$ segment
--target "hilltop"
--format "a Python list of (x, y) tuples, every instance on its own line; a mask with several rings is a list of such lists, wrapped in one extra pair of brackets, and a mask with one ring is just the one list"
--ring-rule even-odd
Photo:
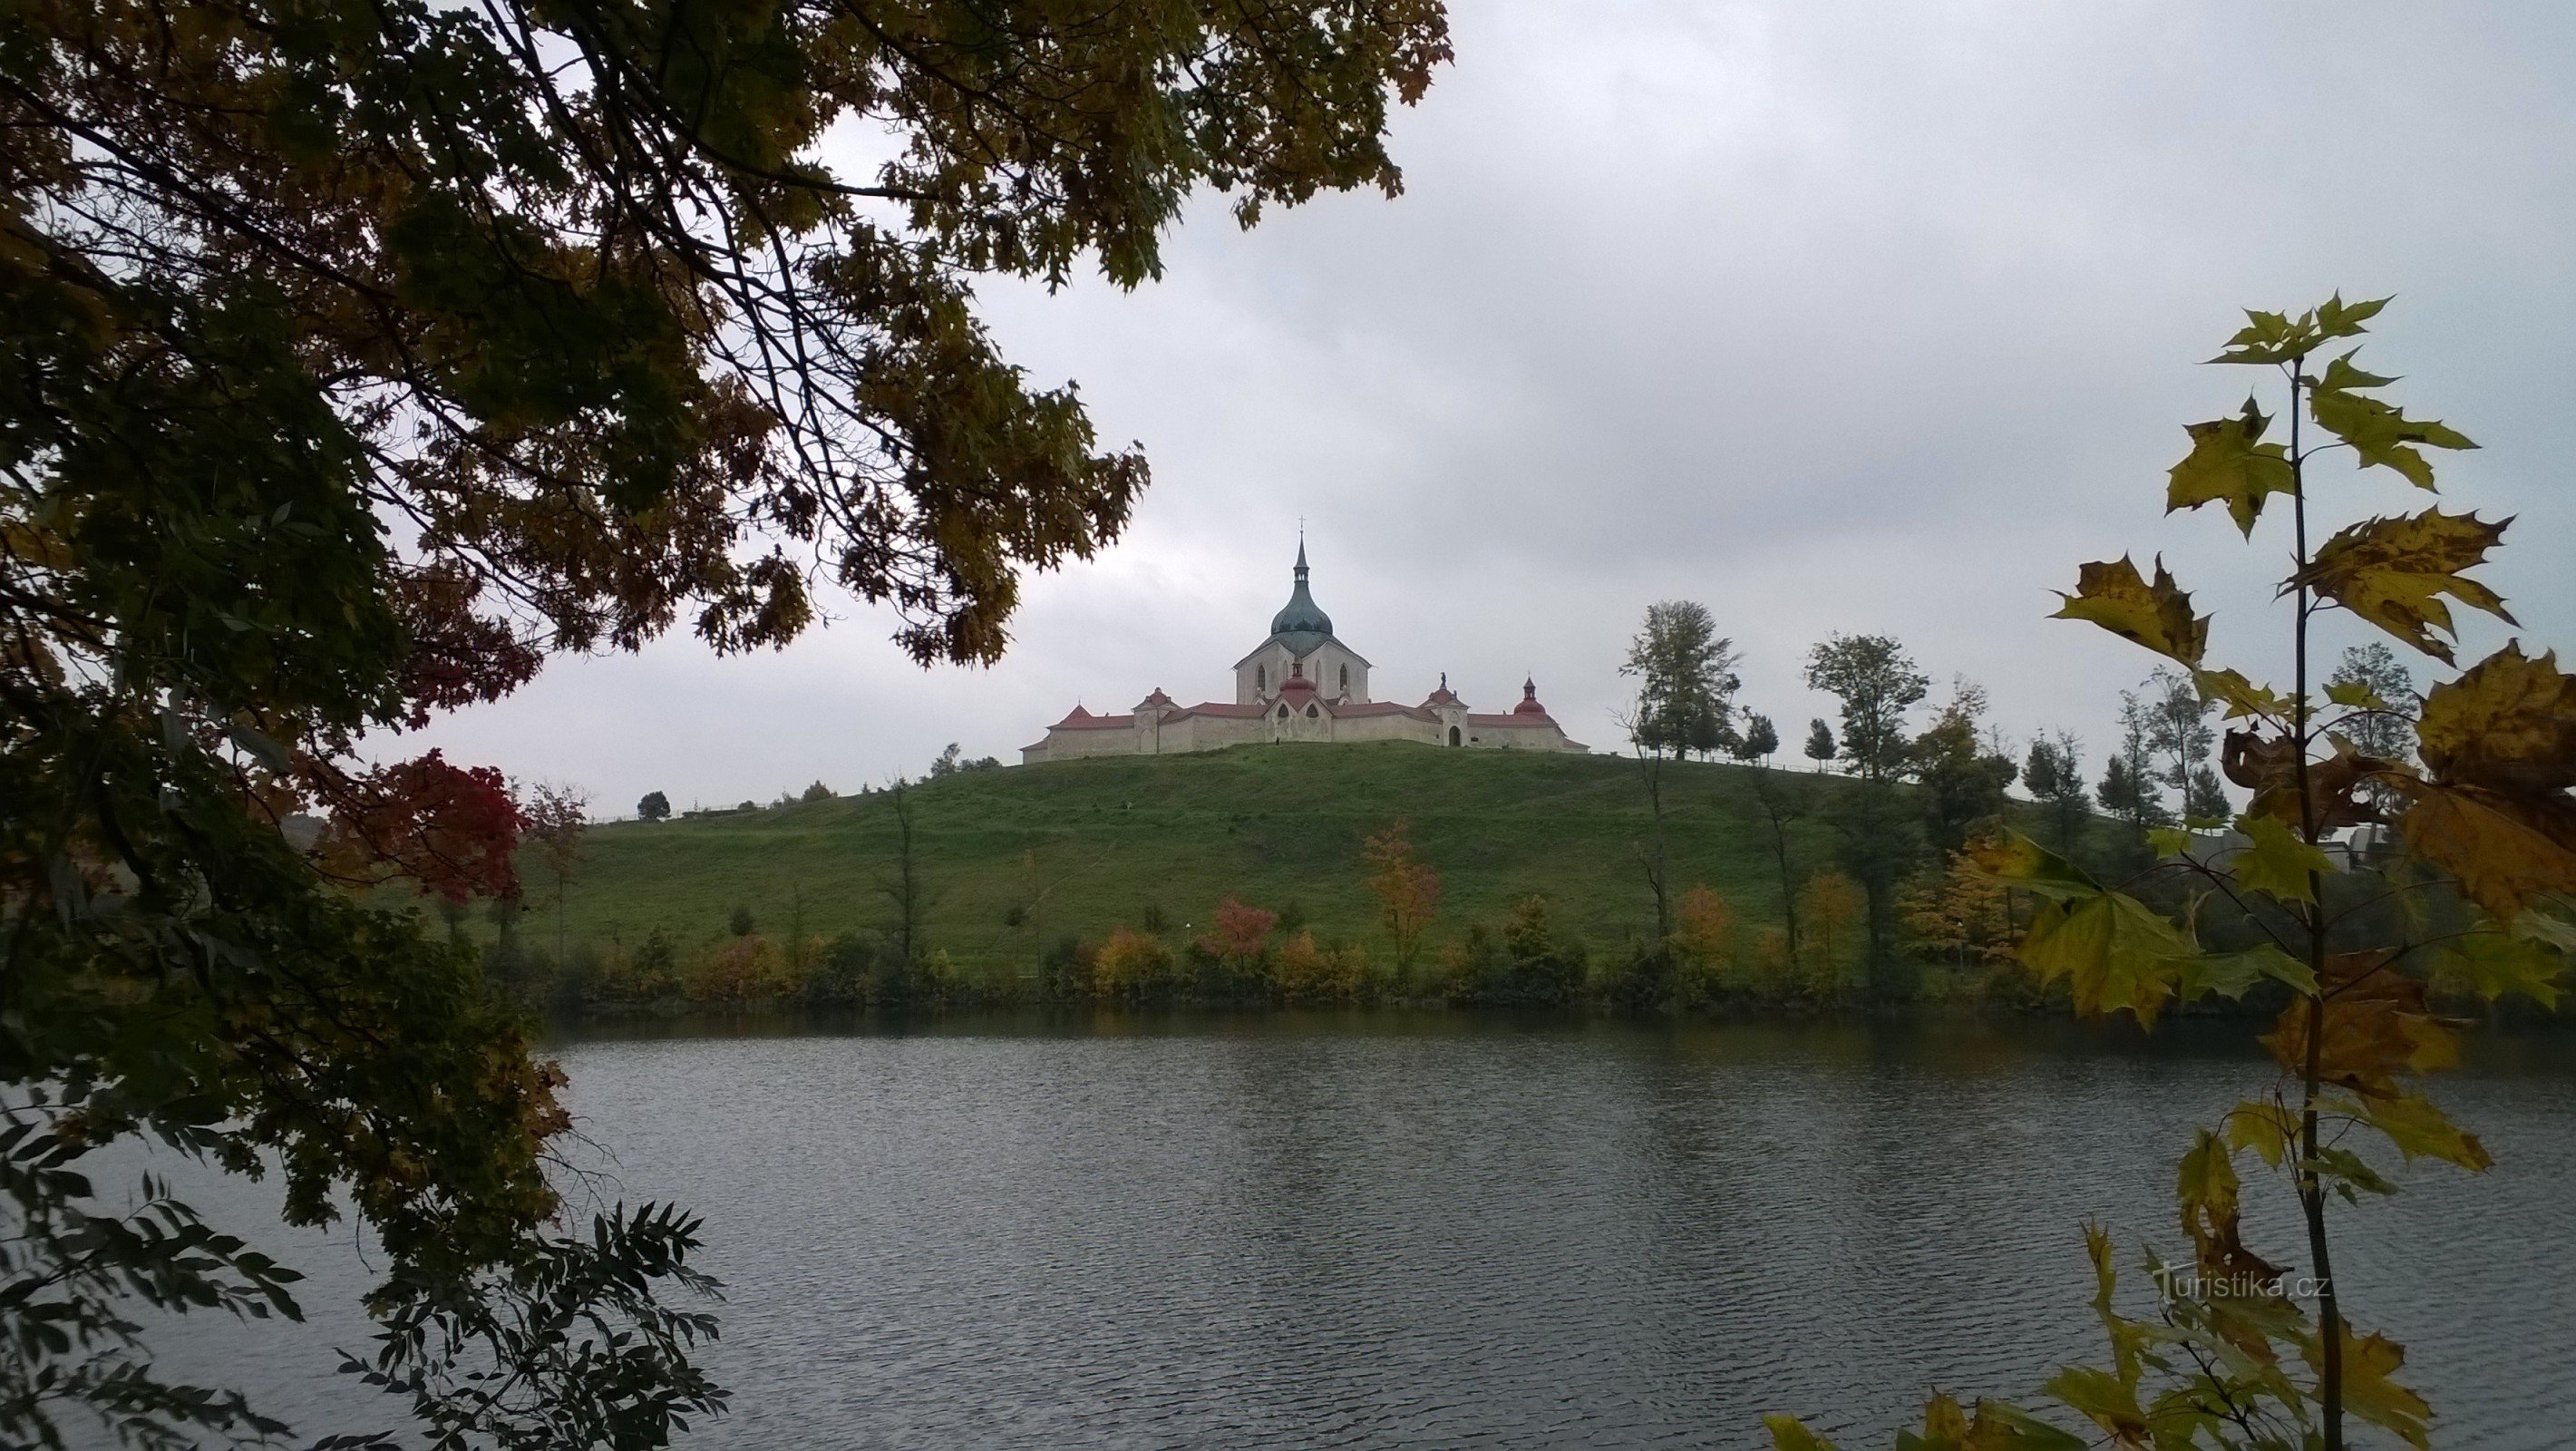
[[(920, 784), (909, 792), (917, 862), (931, 893), (925, 937), (970, 971), (1033, 961), (1047, 942), (1157, 920), (1175, 941), (1203, 928), (1224, 896), (1298, 916), (1322, 937), (1362, 940), (1376, 932), (1361, 854), (1365, 836), (1406, 818), (1420, 853), (1445, 879), (1438, 937), (1502, 918), (1515, 901), (1542, 892), (1560, 925), (1600, 944), (1651, 933), (1652, 907), (1636, 851), (1651, 821), (1634, 760), (1613, 756), (1440, 750), (1402, 743), (1246, 747), (1200, 754), (1102, 758), (964, 773)], [(657, 927), (684, 943), (717, 939), (737, 905), (748, 908), (763, 933), (832, 934), (882, 925), (891, 909), (879, 887), (894, 874), (898, 832), (892, 797), (878, 793), (659, 823), (617, 822), (593, 828), (561, 911), (567, 940), (633, 943)], [(1723, 893), (1748, 925), (1778, 920), (1776, 875), (1760, 834), (1747, 766), (1681, 762), (1666, 765), (1668, 851), (1676, 889), (1703, 883)], [(524, 864), (536, 940), (551, 941), (557, 929), (550, 874), (532, 858)], [(1805, 822), (1803, 860), (1824, 861), (1823, 829)]]

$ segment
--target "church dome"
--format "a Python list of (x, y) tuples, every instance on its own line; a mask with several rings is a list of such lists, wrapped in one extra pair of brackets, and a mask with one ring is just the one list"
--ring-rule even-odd
[(1301, 540), (1294, 572), (1294, 586), (1289, 602), (1273, 617), (1272, 636), (1304, 636), (1325, 637), (1332, 635), (1332, 624), (1329, 617), (1313, 600), (1308, 585), (1309, 569), (1303, 544)]

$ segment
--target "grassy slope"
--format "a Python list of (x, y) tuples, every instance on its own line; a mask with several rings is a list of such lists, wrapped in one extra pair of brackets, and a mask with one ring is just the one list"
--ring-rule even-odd
[[(1295, 906), (1325, 939), (1372, 936), (1373, 904), (1363, 885), (1362, 838), (1401, 817), (1444, 880), (1440, 938), (1473, 920), (1498, 921), (1524, 895), (1546, 893), (1561, 923), (1604, 945), (1650, 924), (1652, 909), (1635, 849), (1649, 822), (1635, 762), (1621, 758), (1436, 750), (1405, 743), (1244, 748), (1183, 756), (1079, 761), (954, 776), (913, 792), (917, 858), (934, 893), (926, 936), (967, 968), (1030, 962), (1043, 943), (1069, 932), (1093, 938), (1158, 906), (1176, 942), (1227, 894), (1273, 909)], [(610, 824), (593, 830), (564, 908), (569, 936), (634, 941), (656, 925), (692, 943), (720, 934), (734, 905), (749, 905), (763, 933), (786, 934), (800, 890), (805, 931), (826, 935), (883, 923), (896, 834), (891, 803), (882, 793), (694, 821)], [(1673, 882), (1716, 887), (1748, 924), (1777, 920), (1776, 877), (1759, 835), (1745, 767), (1691, 764), (1667, 767), (1668, 836)], [(551, 942), (556, 927), (547, 872), (528, 861), (535, 941)], [(1047, 893), (1035, 929), (1005, 925), (1007, 909), (1028, 897), (1030, 852)], [(1806, 862), (1825, 858), (1821, 828), (1804, 823)]]

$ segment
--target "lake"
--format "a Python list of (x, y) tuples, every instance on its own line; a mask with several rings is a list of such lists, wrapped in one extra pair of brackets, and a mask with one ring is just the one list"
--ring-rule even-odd
[[(1849, 1446), (1884, 1445), (1929, 1391), (2026, 1395), (2060, 1363), (2102, 1355), (2078, 1225), (2090, 1216), (2113, 1224), (2126, 1271), (2144, 1237), (2175, 1253), (2172, 1169), (2189, 1131), (2271, 1080), (2244, 1024), (2175, 1023), (2158, 1033), (1965, 1019), (1701, 1026), (1519, 1022), (1455, 1014), (956, 1020), (905, 1031), (704, 1031), (560, 1041), (574, 1110), (626, 1199), (678, 1199), (706, 1216), (706, 1268), (728, 1282), (714, 1367), (737, 1394), (733, 1413), (688, 1439), (700, 1447), (1763, 1446), (1762, 1412), (1795, 1411)], [(2402, 1174), (2403, 1195), (2336, 1214), (2348, 1313), (2410, 1347), (2406, 1379), (2434, 1402), (2437, 1444), (2535, 1448), (2568, 1444), (2576, 1394), (2576, 1039), (2491, 1037), (2433, 1090), (2497, 1157), (2483, 1178), (2425, 1163)], [(167, 1343), (172, 1361), (254, 1385), (306, 1435), (395, 1424), (386, 1404), (330, 1374), (325, 1346), (364, 1339), (353, 1318), (276, 1333), (201, 1321)], [(2289, 1194), (2248, 1163), (2249, 1239), (2278, 1262), (2300, 1260)], [(363, 1283), (359, 1257), (343, 1242), (288, 1247), (317, 1278), (308, 1305)]]

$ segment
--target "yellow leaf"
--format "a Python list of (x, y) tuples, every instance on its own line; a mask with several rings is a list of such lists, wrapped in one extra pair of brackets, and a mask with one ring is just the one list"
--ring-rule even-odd
[(2100, 893), (2101, 884), (2087, 872), (2020, 833), (2008, 831), (1984, 836), (1970, 843), (1961, 853), (1968, 870), (1979, 876), (2043, 896), (2063, 899)]
[(2181, 960), (2197, 955), (2197, 946), (2186, 933), (2134, 898), (2118, 892), (2105, 892), (2071, 903), (2048, 902), (2036, 912), (2019, 950), (2022, 959), (2045, 983), (2063, 975), (2070, 979), (2074, 1006), (2083, 1016), (2103, 1016), (2126, 1007), (2144, 1025), (2150, 1025), (2177, 988)]
[(2506, 792), (2554, 792), (2576, 786), (2576, 677), (2558, 671), (2554, 650), (2534, 660), (2523, 655), (2517, 642), (2511, 642), (2455, 679), (2427, 692), (2418, 731), (2422, 756), (2431, 775), (2444, 782), (2478, 785)]
[(2114, 633), (2186, 665), (2196, 667), (2205, 649), (2209, 618), (2193, 616), (2189, 594), (2179, 589), (2158, 559), (2152, 586), (2143, 578), (2127, 556), (2116, 561), (2087, 563), (2080, 567), (2078, 592), (2071, 595), (2060, 592), (2064, 605), (2051, 618), (2091, 620)]
[(1815, 1435), (1796, 1417), (1780, 1414), (1771, 1414), (1764, 1417), (1765, 1425), (1772, 1435), (1774, 1451), (1837, 1451), (1833, 1443)]
[[(2404, 1364), (2404, 1349), (2378, 1333), (2356, 1339), (2348, 1324), (2339, 1324), (2344, 1405), (2348, 1412), (2394, 1434), (2418, 1451), (2428, 1451), (2430, 1408), (2420, 1395), (2394, 1383), (2390, 1378)], [(2322, 1376), (2322, 1339), (2311, 1337), (2302, 1352), (2312, 1369)]]
[(2224, 719), (2232, 720), (2250, 716), (2277, 719), (2286, 717), (2293, 702), (2270, 688), (2254, 685), (2239, 671), (2231, 668), (2217, 671), (2194, 670), (2194, 680), (2203, 701), (2218, 701), (2225, 705)]
[(2403, 1094), (2393, 1098), (2362, 1100), (2363, 1115), (2396, 1145), (2409, 1160), (2419, 1156), (2433, 1157), (2481, 1173), (2493, 1162), (2476, 1137), (2453, 1124), (2438, 1106), (2422, 1095)]
[(2242, 887), (2270, 895), (2281, 901), (2311, 902), (2315, 900), (2313, 876), (2334, 872), (2335, 864), (2321, 849), (2295, 835), (2290, 826), (2275, 815), (2240, 815), (2235, 825), (2248, 836), (2250, 845), (2230, 862), (2230, 872)]
[(2496, 545), (2512, 519), (2486, 523), (2473, 514), (2453, 515), (2434, 509), (2413, 517), (2369, 519), (2343, 529), (2318, 549), (2307, 567), (2292, 576), (2284, 590), (2304, 585), (2422, 651), (2447, 661), (2453, 658), (2450, 645), (2434, 636), (2435, 630), (2457, 637), (2457, 629), (2442, 594), (2511, 623), (2517, 623), (2496, 594), (2460, 572), (2484, 562), (2485, 552)]
[(2456, 785), (2399, 776), (2389, 779), (2412, 802), (2399, 823), (2408, 854), (2450, 873), (2465, 896), (2498, 920), (2511, 921), (2527, 907), (2553, 896), (2576, 896), (2576, 803), (2563, 794), (2512, 795), (2474, 785)]
[(2283, 446), (2259, 442), (2269, 422), (2249, 396), (2239, 415), (2185, 426), (2193, 444), (2188, 456), (2169, 470), (2168, 512), (2223, 501), (2242, 531), (2249, 535), (2268, 495), (2292, 493), (2296, 478)]
[(2253, 1151), (2270, 1167), (2279, 1168), (2298, 1133), (2299, 1119), (2285, 1105), (2275, 1100), (2250, 1100), (2240, 1102), (2227, 1118), (2225, 1125), (2226, 1140), (2230, 1148)]

